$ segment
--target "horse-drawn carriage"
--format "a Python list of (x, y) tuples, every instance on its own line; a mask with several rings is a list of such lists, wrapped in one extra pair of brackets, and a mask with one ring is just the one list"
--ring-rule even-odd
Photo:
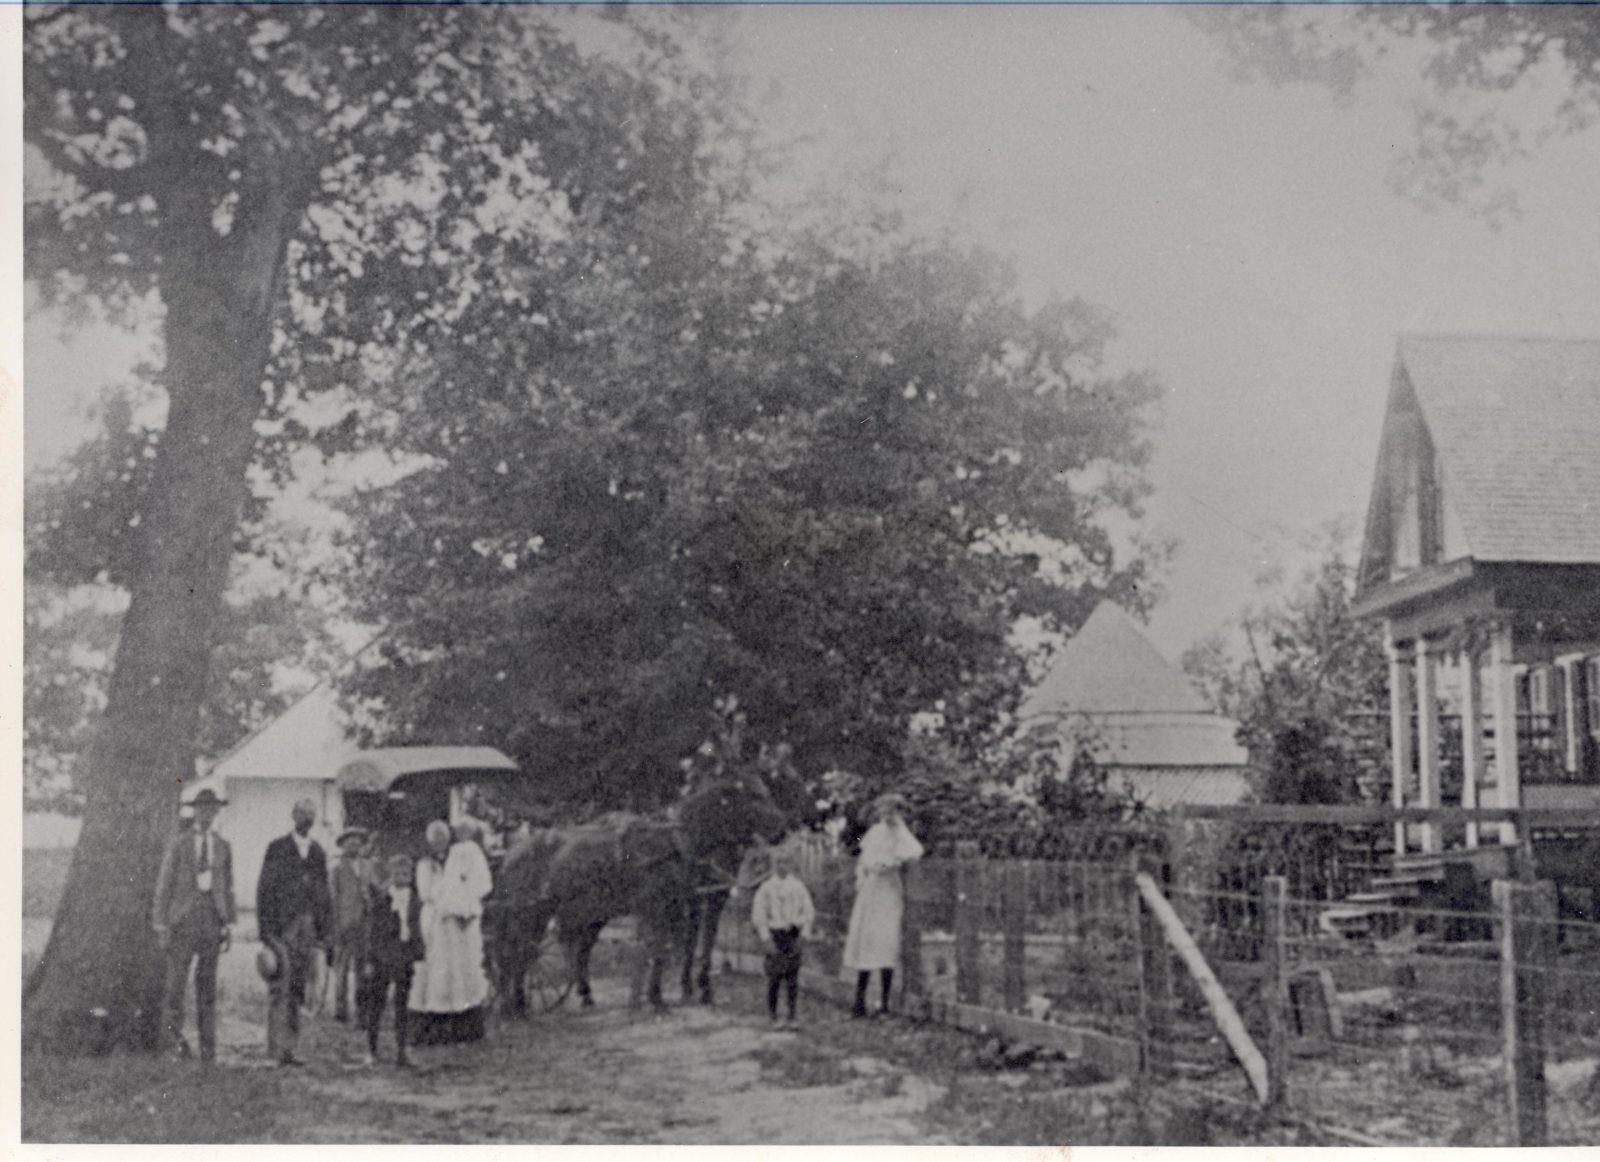
[[(520, 768), (500, 751), (487, 747), (416, 747), (383, 748), (361, 752), (338, 768), (334, 786), (341, 799), (344, 827), (364, 829), (372, 839), (371, 855), (380, 860), (399, 853), (419, 859), (426, 851), (425, 832), (429, 823), (440, 819), (454, 826), (469, 821), (478, 824), (496, 888), (486, 905), (484, 923), (486, 966), (492, 983), (501, 980), (495, 936), (503, 931), (501, 879), (505, 856), (524, 832), (524, 821), (538, 812)], [(535, 960), (526, 967), (526, 988), (535, 1005), (548, 1009), (562, 1002), (571, 987), (569, 975), (561, 966)]]
[(342, 801), (344, 826), (362, 828), (374, 837), (377, 855), (401, 853), (420, 857), (424, 850), (424, 833), (428, 822), (441, 819), (454, 825), (470, 818), (484, 825), (486, 849), (492, 857), (505, 848), (526, 806), (526, 780), (515, 763), (497, 750), (487, 747), (450, 747), (410, 746), (365, 750), (338, 768), (334, 786)]

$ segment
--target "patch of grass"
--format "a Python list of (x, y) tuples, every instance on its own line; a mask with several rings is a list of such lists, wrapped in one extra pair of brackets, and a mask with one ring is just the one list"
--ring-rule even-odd
[[(1234, 1146), (1339, 1144), (1316, 1140), (1314, 1131), (1279, 1121), (1251, 1108), (1222, 1106), (1191, 1095), (1144, 1089), (1105, 1077), (1084, 1061), (1051, 1062), (1028, 1070), (997, 1070), (987, 1063), (983, 1038), (963, 1031), (902, 1018), (853, 1022), (843, 1009), (808, 994), (802, 1000), (802, 1032), (791, 1046), (762, 1051), (764, 1075), (770, 1071), (780, 1085), (836, 1084), (855, 1075), (843, 1062), (853, 1057), (871, 1057), (944, 1086), (944, 1096), (922, 1116), (946, 1141), (966, 1145)], [(719, 999), (757, 1012), (764, 1003), (761, 980), (735, 974), (719, 978)]]
[(754, 1054), (761, 1067), (763, 1080), (788, 1088), (803, 1088), (846, 1085), (857, 1076), (835, 1049), (814, 1042), (795, 1039), (786, 1044), (758, 1049)]
[(279, 1110), (294, 1107), (280, 1094), (286, 1079), (272, 1071), (219, 1067), (203, 1070), (196, 1064), (133, 1055), (99, 1059), (60, 1058), (29, 1054), (22, 1068), (22, 1139), (31, 1142), (211, 1143), (272, 1140)]

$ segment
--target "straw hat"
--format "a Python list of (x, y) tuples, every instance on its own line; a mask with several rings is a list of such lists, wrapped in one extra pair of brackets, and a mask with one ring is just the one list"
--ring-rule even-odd
[(282, 973), (286, 958), (273, 939), (265, 938), (256, 955), (256, 967), (260, 976), (269, 983), (277, 979)]

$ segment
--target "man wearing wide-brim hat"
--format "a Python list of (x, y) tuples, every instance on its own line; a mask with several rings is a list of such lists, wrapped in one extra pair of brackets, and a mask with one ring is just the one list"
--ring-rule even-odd
[(230, 845), (211, 828), (225, 801), (208, 788), (200, 791), (190, 802), (194, 824), (175, 835), (167, 844), (158, 877), (151, 922), (166, 958), (162, 1029), (170, 1046), (182, 1056), (189, 1056), (188, 1043), (182, 1038), (183, 1002), (191, 965), (194, 969), (197, 1023), (200, 1057), (205, 1063), (214, 1060), (216, 1045), (216, 981), (219, 956), (228, 945), (236, 917)]
[(335, 993), (335, 1019), (342, 1022), (349, 1020), (349, 982), (355, 971), (366, 916), (369, 874), (363, 854), (368, 832), (358, 827), (349, 827), (336, 837), (340, 855), (331, 870), (329, 884), (333, 917), (333, 985)]

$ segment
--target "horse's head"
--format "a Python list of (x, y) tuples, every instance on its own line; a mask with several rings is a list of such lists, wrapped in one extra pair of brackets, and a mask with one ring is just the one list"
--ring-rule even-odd
[(734, 859), (753, 841), (777, 842), (795, 822), (774, 797), (763, 778), (754, 772), (724, 773), (696, 781), (678, 807), (678, 819), (695, 852), (703, 857), (728, 852)]

